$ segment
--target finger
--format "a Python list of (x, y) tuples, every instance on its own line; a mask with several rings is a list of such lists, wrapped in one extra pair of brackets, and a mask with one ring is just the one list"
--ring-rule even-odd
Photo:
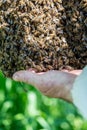
[(33, 73), (29, 71), (20, 71), (16, 72), (13, 76), (13, 79), (16, 81), (21, 81), (29, 84), (36, 85), (37, 80), (38, 82), (38, 77), (36, 73)]
[(63, 69), (60, 71), (65, 72), (69, 72), (69, 70)]
[(71, 74), (80, 75), (82, 71), (83, 70), (73, 70), (71, 71), (64, 69), (60, 71), (64, 72), (71, 73)]
[(33, 68), (31, 68), (27, 70), (30, 71), (34, 73), (37, 71)]
[(13, 74), (13, 79), (17, 81), (20, 81), (27, 82), (27, 81), (29, 77), (29, 72), (27, 71), (19, 71)]
[(82, 71), (83, 70), (72, 70), (74, 71), (69, 71), (69, 73), (77, 75), (80, 75)]
[(44, 74), (44, 72), (43, 72), (39, 72), (41, 73), (36, 73), (40, 75)]

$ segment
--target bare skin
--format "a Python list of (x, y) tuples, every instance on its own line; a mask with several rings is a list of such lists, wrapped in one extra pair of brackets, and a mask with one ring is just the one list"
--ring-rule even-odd
[(36, 72), (29, 70), (25, 70), (27, 71), (20, 71), (16, 72), (13, 76), (13, 79), (17, 81), (22, 81), (24, 82), (32, 85), (41, 92), (45, 95), (53, 98), (59, 98), (63, 99), (72, 103), (73, 101), (71, 93), (71, 90), (73, 86), (73, 84), (76, 78), (81, 72), (83, 70), (75, 70), (71, 71), (65, 70), (59, 71), (53, 70), (41, 73), (34, 73)]

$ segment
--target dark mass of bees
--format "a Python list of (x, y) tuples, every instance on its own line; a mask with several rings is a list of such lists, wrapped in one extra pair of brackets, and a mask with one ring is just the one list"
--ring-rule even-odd
[(69, 66), (74, 69), (80, 69), (84, 67), (87, 63), (87, 0), (0, 0), (0, 68), (6, 75), (7, 76), (11, 77), (14, 72), (20, 70), (32, 68), (36, 69), (37, 72), (45, 71), (54, 69), (58, 70), (62, 67), (65, 66)]

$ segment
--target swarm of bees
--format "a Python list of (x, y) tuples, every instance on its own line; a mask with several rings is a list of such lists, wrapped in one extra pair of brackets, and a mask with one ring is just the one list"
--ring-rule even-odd
[(0, 68), (6, 75), (7, 76), (11, 77), (14, 72), (18, 70), (25, 69), (34, 68), (38, 72), (50, 70), (54, 69), (58, 70), (63, 66), (70, 66), (74, 68), (75, 69), (83, 68), (87, 63), (87, 0), (0, 0)]

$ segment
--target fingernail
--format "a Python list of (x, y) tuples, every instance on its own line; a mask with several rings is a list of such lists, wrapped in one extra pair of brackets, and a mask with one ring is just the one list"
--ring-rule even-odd
[(20, 75), (16, 74), (12, 76), (14, 77), (13, 78), (14, 80), (18, 80), (19, 76)]

